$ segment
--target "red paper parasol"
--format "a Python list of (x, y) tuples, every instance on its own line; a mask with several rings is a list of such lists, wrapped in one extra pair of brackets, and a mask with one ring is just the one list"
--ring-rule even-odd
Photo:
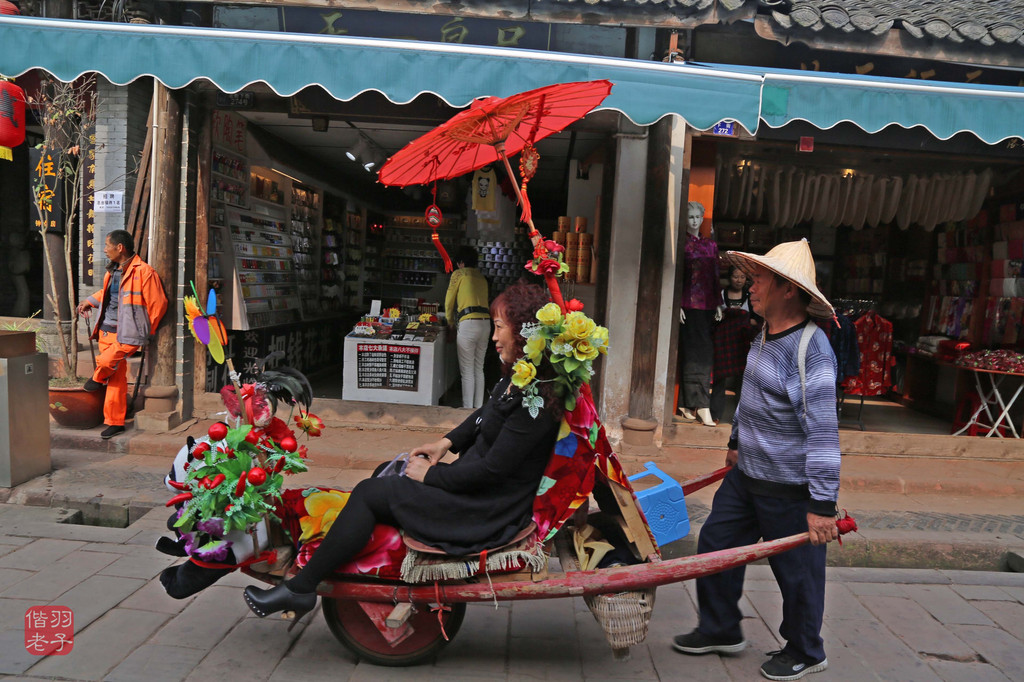
[[(532, 149), (534, 143), (561, 130), (582, 117), (603, 101), (611, 91), (612, 82), (604, 80), (550, 85), (504, 98), (486, 97), (477, 100), (450, 120), (407, 145), (388, 160), (379, 172), (379, 181), (385, 185), (406, 186), (456, 177), (501, 160), (504, 164), (523, 209), (522, 221), (529, 225), (531, 239), (538, 251), (544, 251), (543, 243), (533, 224), (525, 186), (536, 170), (536, 151), (525, 152), (521, 165), (523, 173), (522, 189), (517, 183), (508, 160), (509, 155)], [(557, 284), (549, 274), (545, 274), (556, 301), (564, 308)], [(441, 247), (435, 231), (435, 244)]]

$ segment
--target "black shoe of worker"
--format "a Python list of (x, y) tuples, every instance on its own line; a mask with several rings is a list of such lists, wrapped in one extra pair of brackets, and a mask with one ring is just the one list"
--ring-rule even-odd
[(710, 653), (720, 653), (731, 654), (740, 652), (747, 646), (747, 642), (741, 637), (733, 640), (708, 636), (696, 629), (689, 633), (676, 636), (673, 640), (673, 648), (680, 652), (691, 655), (698, 655)]
[(764, 678), (771, 680), (789, 681), (801, 679), (808, 674), (823, 671), (829, 667), (827, 658), (815, 663), (808, 664), (795, 658), (788, 653), (779, 651), (769, 653), (773, 657), (761, 666), (761, 673)]
[(109, 439), (124, 432), (126, 428), (122, 425), (113, 425), (108, 427), (102, 431), (101, 436), (104, 440)]
[(98, 391), (106, 385), (89, 378), (83, 386), (84, 391), (94, 392)]

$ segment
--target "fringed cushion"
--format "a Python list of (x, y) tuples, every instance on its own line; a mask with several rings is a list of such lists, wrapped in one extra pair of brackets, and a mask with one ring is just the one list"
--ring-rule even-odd
[(481, 571), (481, 563), (485, 563), (485, 570), (487, 574), (522, 570), (528, 568), (537, 572), (542, 571), (546, 565), (546, 556), (537, 534), (533, 532), (517, 543), (498, 549), (467, 557), (456, 557), (440, 554), (422, 552), (407, 548), (407, 552), (401, 566), (401, 580), (411, 583), (417, 583), (470, 578)]

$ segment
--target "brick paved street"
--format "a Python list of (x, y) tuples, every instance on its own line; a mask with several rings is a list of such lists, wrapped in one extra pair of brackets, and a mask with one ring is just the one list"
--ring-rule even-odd
[[(670, 637), (696, 625), (693, 582), (660, 587), (648, 638), (625, 662), (614, 661), (599, 627), (581, 599), (470, 605), (463, 629), (435, 663), (408, 669), (386, 669), (359, 662), (333, 638), (320, 613), (309, 616), (290, 634), (281, 620), (260, 620), (248, 614), (240, 590), (251, 579), (236, 573), (191, 599), (176, 602), (165, 595), (155, 576), (174, 561), (151, 548), (155, 538), (164, 531), (165, 509), (156, 509), (128, 528), (105, 528), (54, 523), (60, 510), (0, 504), (0, 676), (21, 679), (115, 680), (157, 682), (180, 680), (330, 680), (334, 681), (435, 680), (754, 680), (765, 653), (778, 647), (779, 596), (767, 566), (749, 566), (746, 596), (742, 603), (749, 648), (735, 657), (685, 657), (671, 650)], [(968, 571), (850, 568), (830, 569), (824, 633), (831, 669), (808, 680), (1024, 680), (1024, 574)], [(42, 604), (64, 605), (74, 609), (76, 635), (72, 654), (45, 658), (29, 655), (24, 648), (23, 617), (27, 607)]]

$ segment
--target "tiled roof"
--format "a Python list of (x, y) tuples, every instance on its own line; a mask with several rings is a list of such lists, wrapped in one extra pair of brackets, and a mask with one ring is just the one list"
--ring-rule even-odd
[(1024, 45), (1024, 0), (761, 0), (762, 7), (770, 10), (773, 20), (783, 28), (802, 28), (818, 31), (833, 29), (849, 33), (864, 32), (880, 36), (892, 28), (902, 28), (913, 37), (942, 39), (959, 43), (974, 42), (987, 46), (1002, 45)]

